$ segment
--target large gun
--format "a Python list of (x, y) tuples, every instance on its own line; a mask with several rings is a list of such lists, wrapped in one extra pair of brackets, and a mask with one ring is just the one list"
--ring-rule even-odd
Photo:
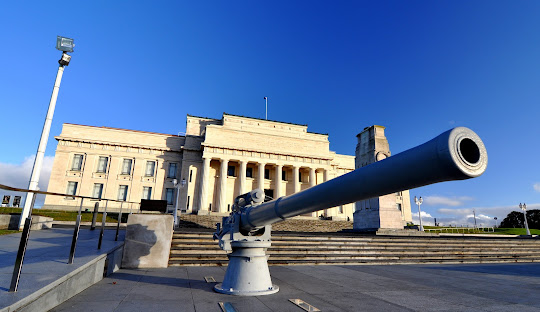
[(218, 292), (227, 294), (251, 296), (271, 294), (279, 291), (278, 286), (272, 284), (268, 268), (266, 250), (271, 244), (271, 224), (296, 216), (392, 193), (444, 181), (461, 180), (478, 177), (486, 170), (488, 160), (486, 148), (478, 135), (468, 128), (458, 127), (441, 134), (428, 142), (383, 160), (355, 170), (349, 173), (297, 193), (264, 203), (264, 193), (260, 189), (238, 196), (235, 200), (232, 213), (218, 224), (214, 238), (219, 240), (219, 246), (229, 252), (229, 263), (223, 282), (213, 288)]

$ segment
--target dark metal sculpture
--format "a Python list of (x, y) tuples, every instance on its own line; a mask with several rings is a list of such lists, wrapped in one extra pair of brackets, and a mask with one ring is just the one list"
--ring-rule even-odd
[(265, 251), (271, 244), (271, 224), (299, 215), (409, 189), (445, 181), (469, 179), (480, 176), (486, 170), (488, 159), (485, 147), (478, 135), (468, 128), (458, 127), (445, 132), (433, 139), (421, 145), (383, 160), (358, 169), (354, 171), (292, 195), (263, 203), (264, 195), (263, 191), (258, 189), (236, 197), (233, 212), (218, 225), (214, 238), (219, 239), (220, 247), (229, 252), (229, 264), (223, 283), (217, 284), (214, 288), (217, 292), (229, 294), (250, 296), (272, 294), (280, 289), (271, 283)]

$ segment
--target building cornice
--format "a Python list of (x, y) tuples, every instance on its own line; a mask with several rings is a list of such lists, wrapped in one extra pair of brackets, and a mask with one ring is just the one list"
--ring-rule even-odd
[(68, 125), (72, 126), (83, 127), (93, 128), (111, 130), (126, 132), (132, 132), (146, 134), (162, 136), (175, 137), (180, 137), (180, 138), (184, 137), (184, 136), (172, 134), (159, 133), (155, 132), (144, 131), (118, 128), (101, 126), (94, 126), (77, 124), (69, 123), (64, 123), (64, 125)]
[(151, 150), (163, 152), (172, 152), (181, 153), (184, 148), (181, 146), (180, 150), (174, 150), (170, 148), (165, 148), (157, 146), (142, 145), (134, 144), (127, 144), (123, 142), (115, 142), (95, 140), (84, 139), (71, 137), (59, 136), (55, 136), (54, 138), (59, 142), (59, 145), (61, 141), (69, 142), (100, 145), (114, 148), (117, 147), (131, 148), (136, 149)]
[(233, 147), (215, 144), (211, 144), (204, 142), (200, 144), (205, 148), (216, 148), (220, 149), (233, 151), (250, 152), (255, 153), (272, 155), (287, 156), (306, 158), (313, 159), (317, 159), (327, 161), (332, 161), (334, 158), (331, 156), (315, 155), (296, 153), (287, 153), (272, 151), (249, 148)]

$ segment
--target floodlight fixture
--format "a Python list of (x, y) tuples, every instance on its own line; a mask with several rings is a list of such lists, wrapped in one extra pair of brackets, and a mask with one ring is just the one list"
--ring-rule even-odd
[(57, 49), (64, 52), (73, 52), (73, 49), (75, 45), (74, 43), (74, 39), (69, 38), (60, 36), (57, 36), (57, 38), (56, 49)]
[(58, 61), (61, 66), (68, 66), (71, 58), (72, 57), (65, 52), (63, 52), (61, 59)]

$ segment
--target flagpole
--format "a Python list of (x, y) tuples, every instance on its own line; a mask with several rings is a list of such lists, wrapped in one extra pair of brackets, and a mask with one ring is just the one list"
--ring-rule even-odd
[(268, 119), (267, 116), (267, 105), (268, 99), (265, 95), (264, 100), (265, 98), (265, 117), (266, 121)]

